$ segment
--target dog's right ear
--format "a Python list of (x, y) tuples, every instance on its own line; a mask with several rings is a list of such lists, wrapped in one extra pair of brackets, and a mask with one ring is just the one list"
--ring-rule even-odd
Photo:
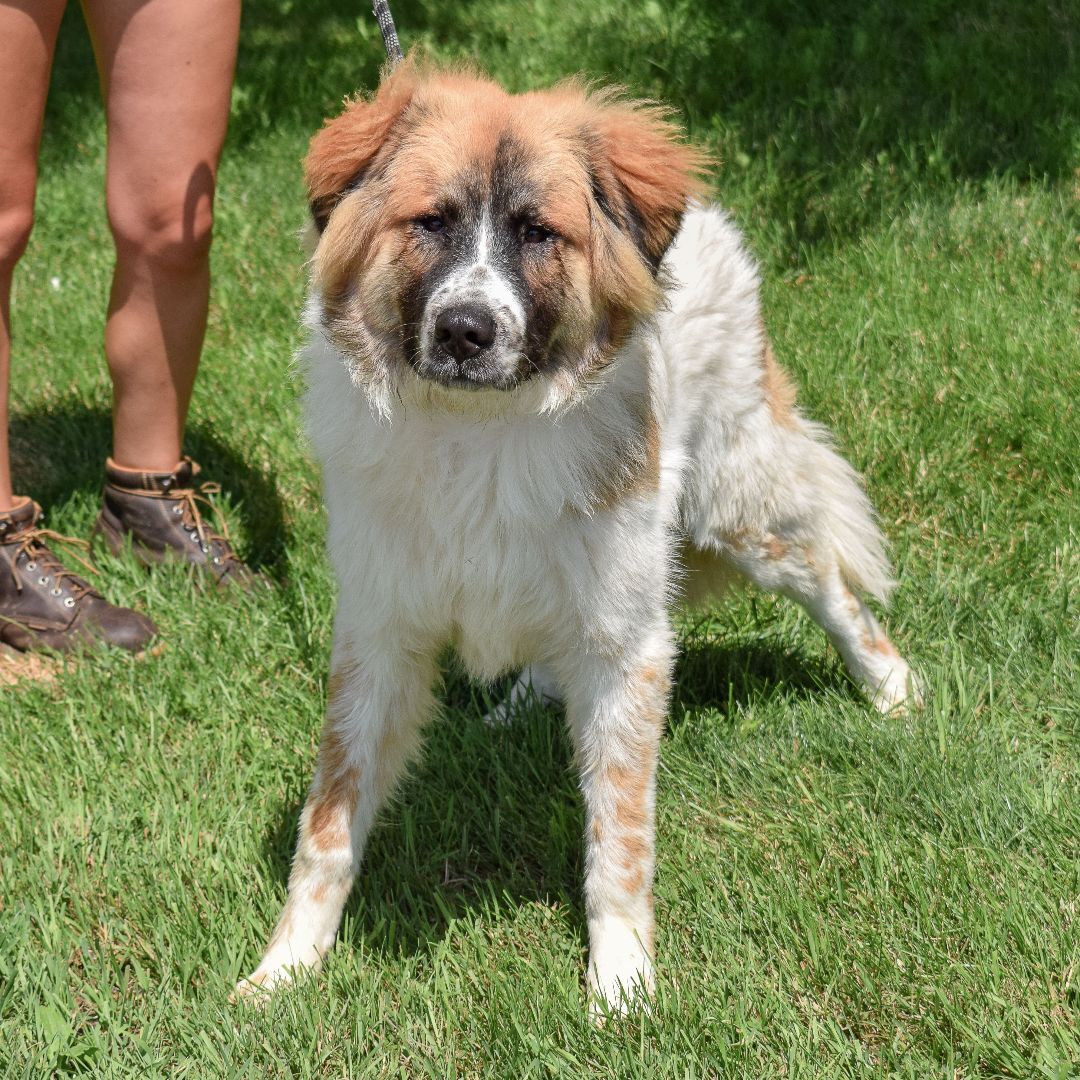
[(311, 140), (304, 166), (310, 208), (316, 229), (321, 235), (333, 210), (342, 197), (360, 185), (366, 172), (386, 142), (393, 128), (410, 103), (419, 81), (415, 62), (409, 57), (383, 78), (372, 100), (357, 99), (350, 101), (340, 115), (327, 121)]

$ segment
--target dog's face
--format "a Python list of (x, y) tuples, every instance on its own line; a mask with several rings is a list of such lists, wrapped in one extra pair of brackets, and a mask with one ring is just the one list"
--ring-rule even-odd
[(312, 211), (319, 237), (313, 268), (326, 330), (364, 385), (397, 386), (408, 372), (455, 391), (512, 389), (530, 380), (545, 380), (556, 398), (566, 398), (608, 363), (637, 320), (653, 311), (658, 303), (657, 270), (695, 186), (700, 160), (660, 110), (571, 84), (515, 97), (473, 75), (428, 71), (409, 60), (384, 80), (374, 100), (353, 102), (314, 137), (306, 166)]

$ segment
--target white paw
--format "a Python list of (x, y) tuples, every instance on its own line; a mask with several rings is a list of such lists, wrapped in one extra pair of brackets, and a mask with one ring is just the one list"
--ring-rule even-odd
[(484, 715), (484, 721), (490, 728), (508, 726), (513, 722), (523, 706), (538, 704), (545, 706), (556, 705), (560, 703), (555, 687), (547, 677), (535, 669), (525, 669), (513, 685), (505, 699)]
[(245, 1001), (259, 1005), (264, 1005), (275, 992), (308, 974), (316, 972), (321, 966), (323, 954), (313, 946), (302, 948), (290, 947), (289, 942), (281, 943), (274, 942), (254, 972), (248, 978), (239, 980), (229, 998), (230, 1003)]
[(893, 665), (879, 682), (866, 687), (871, 702), (881, 713), (887, 714), (897, 710), (905, 711), (920, 708), (924, 702), (919, 680), (904, 661), (897, 657)]
[(609, 1015), (622, 1015), (646, 1003), (654, 987), (652, 958), (642, 944), (638, 933), (626, 924), (608, 925), (602, 933), (595, 935), (591, 951), (589, 968), (590, 1014), (600, 1023)]
[(291, 970), (283, 967), (267, 970), (260, 966), (252, 975), (238, 982), (228, 999), (231, 1004), (246, 1003), (261, 1007), (267, 1003), (275, 991), (291, 983), (294, 979)]

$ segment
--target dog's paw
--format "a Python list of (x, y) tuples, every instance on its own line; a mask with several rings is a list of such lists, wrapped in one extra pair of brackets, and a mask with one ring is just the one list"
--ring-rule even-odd
[(622, 933), (614, 934), (609, 931), (593, 946), (590, 958), (589, 977), (590, 1014), (595, 1022), (602, 1023), (612, 1015), (624, 1015), (633, 1010), (646, 1007), (654, 986), (652, 958), (642, 946), (638, 935), (627, 926)]
[(230, 994), (228, 999), (231, 1004), (246, 1003), (261, 1007), (278, 991), (292, 984), (298, 979), (317, 970), (319, 965), (306, 965), (288, 966), (283, 964), (273, 965), (265, 961), (248, 977), (240, 980)]
[(266, 1004), (275, 991), (292, 982), (292, 974), (288, 969), (264, 970), (260, 968), (246, 978), (240, 980), (229, 995), (228, 1000), (230, 1004), (248, 1004), (260, 1007)]
[(899, 713), (921, 708), (923, 704), (923, 696), (921, 682), (905, 661), (898, 657), (884, 679), (875, 685), (867, 687), (867, 694), (873, 706), (882, 714)]
[(540, 668), (527, 668), (519, 676), (504, 699), (483, 716), (483, 721), (491, 728), (508, 726), (514, 722), (522, 709), (537, 704), (545, 707), (560, 704), (559, 692), (553, 681)]
[(640, 967), (631, 965), (621, 975), (611, 974), (602, 976), (594, 973), (589, 986), (589, 1013), (594, 1023), (602, 1025), (610, 1018), (648, 1009), (654, 986), (651, 964), (647, 962)]

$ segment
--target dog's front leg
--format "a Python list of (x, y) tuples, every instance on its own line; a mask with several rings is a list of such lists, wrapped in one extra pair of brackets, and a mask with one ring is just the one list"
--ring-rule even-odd
[(238, 995), (257, 995), (290, 980), (295, 969), (318, 967), (324, 954), (332, 947), (345, 903), (359, 867), (366, 839), (378, 810), (392, 790), (418, 742), (420, 729), (432, 706), (433, 660), (387, 648), (387, 639), (369, 640), (364, 648), (337, 636), (329, 683), (327, 711), (319, 747), (316, 773), (301, 815), (298, 843), (291, 871), (286, 905), (257, 971), (237, 985)]
[(586, 871), (585, 894), (590, 944), (589, 981), (594, 1012), (602, 1013), (605, 1008), (623, 1011), (637, 994), (652, 990), (654, 933), (653, 895), (655, 778), (658, 748), (666, 715), (673, 655), (667, 629), (633, 660), (580, 658), (567, 685), (567, 716), (575, 743), (586, 812)]

